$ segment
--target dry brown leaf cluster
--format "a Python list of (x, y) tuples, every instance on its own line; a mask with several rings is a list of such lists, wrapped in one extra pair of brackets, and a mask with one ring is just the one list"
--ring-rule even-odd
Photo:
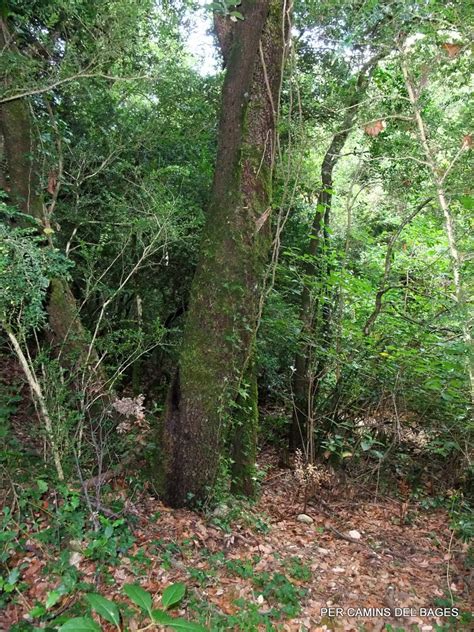
[(375, 137), (377, 136), (386, 129), (386, 122), (382, 120), (379, 120), (369, 123), (364, 126), (364, 131), (370, 136)]

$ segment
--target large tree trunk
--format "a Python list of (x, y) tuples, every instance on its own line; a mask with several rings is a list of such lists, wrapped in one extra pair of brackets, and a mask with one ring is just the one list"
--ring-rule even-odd
[(216, 28), (227, 70), (223, 88), (215, 175), (198, 264), (192, 286), (178, 369), (171, 386), (164, 420), (157, 480), (159, 490), (170, 505), (177, 506), (204, 499), (215, 482), (222, 450), (228, 429), (231, 403), (235, 400), (243, 373), (250, 360), (261, 293), (261, 285), (270, 239), (269, 222), (272, 170), (275, 151), (275, 127), (287, 28), (284, 12), (285, 0), (244, 0), (238, 8), (244, 19), (233, 23), (226, 17), (216, 17)]

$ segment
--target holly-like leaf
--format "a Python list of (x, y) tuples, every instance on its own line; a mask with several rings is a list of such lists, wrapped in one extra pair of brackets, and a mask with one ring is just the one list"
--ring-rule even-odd
[(176, 604), (180, 602), (183, 598), (185, 594), (186, 590), (186, 586), (182, 583), (176, 583), (167, 587), (163, 592), (161, 600), (164, 608), (167, 609)]
[(128, 597), (137, 605), (148, 612), (151, 612), (152, 602), (152, 596), (145, 590), (140, 586), (136, 584), (127, 584), (123, 586), (123, 590)]
[(120, 616), (118, 608), (114, 602), (98, 594), (87, 594), (86, 599), (94, 611), (96, 612), (107, 621), (117, 626), (120, 626)]
[(102, 628), (92, 619), (88, 617), (78, 617), (69, 620), (65, 623), (59, 628), (59, 632), (102, 632)]

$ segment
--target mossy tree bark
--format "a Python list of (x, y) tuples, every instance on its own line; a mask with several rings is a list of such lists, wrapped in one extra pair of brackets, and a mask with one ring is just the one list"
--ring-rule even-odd
[[(41, 197), (39, 193), (39, 183), (34, 161), (35, 145), (27, 99), (17, 99), (0, 105), (0, 134), (3, 148), (5, 168), (2, 179), (2, 184), (8, 194), (10, 202), (17, 207), (24, 213), (33, 217), (41, 224), (43, 219), (43, 210)], [(6, 22), (0, 18), (0, 49), (3, 55), (7, 54), (20, 56)], [(0, 78), (0, 80), (4, 87), (8, 86), (9, 78), (5, 73)]]
[(233, 23), (226, 17), (216, 16), (216, 30), (227, 69), (223, 87), (216, 168), (197, 269), (193, 280), (178, 369), (171, 386), (163, 425), (161, 452), (157, 466), (157, 487), (171, 506), (180, 506), (206, 498), (215, 481), (227, 431), (232, 402), (236, 399), (240, 382), (251, 357), (259, 306), (264, 268), (270, 242), (269, 222), (271, 191), (271, 177), (275, 151), (277, 109), (287, 29), (284, 0), (244, 0), (238, 8), (244, 19)]
[(258, 399), (257, 376), (255, 363), (253, 356), (247, 366), (241, 382), (240, 391), (235, 402), (234, 412), (232, 416), (231, 451), (232, 464), (231, 469), (231, 491), (235, 494), (254, 498), (256, 491), (255, 467), (259, 413), (258, 412)]

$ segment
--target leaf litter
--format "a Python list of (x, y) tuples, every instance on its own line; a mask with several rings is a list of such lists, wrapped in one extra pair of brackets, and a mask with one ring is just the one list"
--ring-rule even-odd
[[(402, 503), (395, 498), (374, 495), (374, 491), (347, 483), (327, 485), (307, 504), (306, 513), (312, 521), (300, 521), (301, 507), (297, 484), (291, 470), (278, 470), (275, 455), (263, 454), (267, 471), (259, 501), (227, 516), (168, 509), (147, 490), (129, 501), (128, 507), (133, 517), (129, 524), (134, 540), (130, 549), (105, 566), (74, 550), (69, 558), (84, 582), (90, 582), (101, 595), (120, 603), (123, 584), (137, 583), (156, 596), (155, 605), (159, 607), (161, 594), (171, 583), (184, 582), (193, 598), (184, 600), (178, 614), (196, 620), (197, 612), (210, 629), (310, 631), (341, 630), (345, 631), (418, 630), (424, 632), (462, 628), (457, 625), (445, 627), (448, 620), (431, 611), (429, 616), (419, 616), (420, 608), (433, 608), (451, 598), (463, 612), (473, 610), (469, 599), (472, 577), (464, 563), (468, 545), (454, 540), (445, 509), (424, 510), (415, 503), (402, 513)], [(31, 535), (29, 545), (16, 561), (24, 588), (0, 617), (0, 629), (8, 630), (13, 624), (29, 618), (30, 609), (58, 587), (58, 577), (46, 572), (55, 553)], [(243, 603), (250, 603), (268, 622), (245, 628), (235, 624)], [(272, 579), (298, 593), (298, 607), (284, 609), (285, 600), (272, 584)], [(61, 597), (51, 610), (59, 615), (84, 597), (78, 592)], [(373, 616), (352, 616), (358, 609), (372, 609)], [(331, 607), (344, 609), (335, 616), (320, 611)], [(390, 609), (393, 616), (375, 616), (382, 609)], [(226, 616), (232, 618), (228, 627), (221, 622)], [(45, 513), (43, 528), (48, 527)], [(216, 615), (221, 623), (214, 624)], [(131, 620), (130, 629), (137, 625)]]

